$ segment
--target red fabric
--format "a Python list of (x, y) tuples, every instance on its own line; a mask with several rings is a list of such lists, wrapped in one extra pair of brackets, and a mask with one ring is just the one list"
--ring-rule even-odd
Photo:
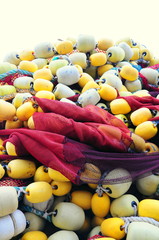
[[(58, 134), (46, 132), (45, 131), (33, 130), (21, 128), (22, 129), (12, 129), (0, 130), (0, 136), (4, 136), (8, 139), (4, 141), (4, 147), (7, 141), (11, 142), (14, 144), (19, 157), (26, 157), (27, 152), (27, 158), (31, 157), (42, 163), (44, 165), (50, 167), (59, 171), (67, 177), (76, 184), (80, 184), (80, 174), (86, 162), (92, 163), (100, 168), (102, 173), (119, 167), (127, 169), (130, 173), (133, 180), (134, 179), (142, 174), (149, 174), (153, 171), (159, 168), (159, 154), (157, 153), (152, 154), (138, 153), (123, 153), (105, 152), (97, 151), (89, 145), (83, 144)], [(0, 155), (0, 161), (8, 158), (16, 159), (18, 157), (16, 156)], [(130, 179), (117, 178), (119, 179), (111, 179), (110, 182), (124, 182)], [(98, 183), (97, 179), (85, 179), (91, 183)], [(22, 148), (26, 150), (24, 154), (21, 150)]]
[(123, 122), (115, 117), (111, 114), (104, 110), (98, 107), (92, 105), (85, 108), (78, 107), (78, 106), (67, 103), (67, 104), (56, 100), (40, 99), (35, 98), (40, 106), (46, 113), (40, 113), (36, 112), (33, 116), (36, 131), (39, 130), (51, 132), (63, 135), (74, 140), (91, 145), (99, 150), (106, 151), (127, 152), (130, 145), (132, 141), (130, 137), (126, 133), (130, 132)]
[(119, 97), (117, 98), (122, 98), (126, 100), (130, 106), (132, 111), (134, 111), (142, 107), (146, 107), (150, 109), (159, 111), (159, 99), (154, 98), (156, 97), (148, 96), (143, 97), (133, 96), (128, 96), (124, 97)]
[[(5, 147), (6, 142), (10, 142), (14, 144), (16, 149), (17, 155), (21, 157), (30, 155), (40, 162), (44, 165), (55, 169), (61, 172), (73, 182), (78, 182), (77, 176), (79, 171), (81, 170), (84, 165), (86, 159), (81, 150), (90, 149), (92, 148), (88, 146), (74, 141), (70, 141), (66, 138), (64, 136), (42, 131), (26, 129), (23, 128), (19, 129), (12, 129), (0, 130), (0, 136), (4, 136), (8, 138), (3, 142)], [(5, 155), (0, 155), (0, 159), (5, 158)], [(12, 157), (13, 159), (18, 157)]]
[(103, 109), (93, 105), (85, 106), (87, 107), (82, 108), (73, 104), (62, 102), (56, 100), (52, 100), (41, 98), (34, 97), (34, 98), (45, 113), (47, 112), (51, 112), (64, 116), (64, 117), (73, 119), (74, 121), (83, 122), (88, 122), (103, 123), (115, 126), (117, 126), (123, 130), (123, 131), (127, 132), (130, 131), (126, 128), (124, 123), (116, 118), (111, 114)]

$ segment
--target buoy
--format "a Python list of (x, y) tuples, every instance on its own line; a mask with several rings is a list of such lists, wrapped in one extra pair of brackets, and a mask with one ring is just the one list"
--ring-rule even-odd
[(124, 225), (124, 220), (123, 220), (120, 218), (115, 217), (113, 218), (108, 218), (103, 221), (101, 225), (101, 231), (102, 235), (114, 238), (118, 240), (123, 239), (126, 234), (123, 227)]
[(114, 217), (121, 217), (126, 216), (124, 217), (132, 216), (137, 214), (137, 209), (139, 201), (138, 200), (134, 195), (130, 194), (125, 194), (120, 197), (116, 199), (114, 199), (111, 203), (110, 208), (110, 212), (113, 218)]
[(35, 172), (34, 177), (34, 182), (41, 181), (45, 181), (49, 183), (51, 183), (52, 179), (52, 177), (51, 179), (48, 173), (48, 168), (43, 165), (42, 165), (38, 167)]
[(0, 189), (0, 217), (2, 217), (10, 214), (17, 210), (18, 206), (18, 196), (15, 188), (10, 186), (1, 186)]
[(45, 211), (46, 211), (51, 208), (54, 202), (54, 197), (52, 194), (51, 198), (43, 202), (37, 203), (32, 203), (27, 200), (25, 195), (24, 194), (23, 201), (24, 205), (26, 205), (32, 207), (36, 209), (44, 212)]
[(5, 216), (1, 217), (0, 218), (0, 238), (3, 240), (8, 240), (13, 238), (14, 236), (14, 225), (12, 219), (10, 215)]
[(102, 196), (99, 196), (98, 193), (94, 193), (91, 200), (91, 206), (92, 212), (93, 212), (95, 216), (102, 217), (106, 217), (110, 209), (110, 200), (109, 196), (105, 193), (102, 194)]
[(111, 183), (106, 184), (102, 184), (102, 188), (105, 188), (102, 190), (106, 191), (107, 195), (108, 195), (113, 198), (117, 198), (121, 196), (127, 192), (130, 187), (132, 183), (132, 179), (130, 174), (126, 169), (120, 168), (115, 168), (115, 169), (109, 172), (108, 173), (104, 179), (104, 181), (110, 181), (110, 183), (112, 178), (113, 180), (112, 185)]
[(36, 240), (34, 239), (43, 240), (48, 240), (47, 236), (44, 232), (40, 231), (31, 231), (26, 233), (22, 236), (21, 240)]
[(52, 216), (52, 221), (55, 226), (59, 228), (64, 230), (68, 230), (75, 231), (80, 229), (84, 223), (85, 219), (85, 215), (84, 210), (80, 207), (73, 203), (67, 202), (61, 202), (56, 205), (54, 209), (54, 213)]
[(42, 231), (44, 229), (46, 222), (47, 221), (43, 218), (33, 213), (29, 212), (25, 212), (24, 214), (26, 218), (27, 223), (26, 230), (25, 228), (24, 233), (32, 231)]
[(82, 209), (87, 210), (91, 208), (91, 202), (92, 196), (93, 196), (91, 192), (84, 190), (75, 190), (71, 192), (70, 195), (70, 199), (71, 197), (70, 201), (75, 204), (81, 207)]
[(158, 185), (159, 185), (159, 175), (158, 175), (154, 173), (151, 172), (149, 173), (148, 174), (144, 176), (145, 175), (141, 175), (136, 181), (136, 186), (138, 191), (142, 194), (146, 196), (150, 196), (156, 193)]
[(28, 185), (25, 190), (26, 192), (26, 194), (25, 195), (27, 200), (33, 203), (38, 203), (43, 202), (49, 199), (52, 195), (52, 188), (50, 184), (46, 182), (42, 181), (38, 181), (40, 182), (33, 182)]
[(154, 240), (158, 240), (159, 234), (159, 229), (158, 227), (146, 222), (134, 222), (130, 223), (128, 227), (128, 231), (126, 239), (129, 240), (148, 240), (152, 239)]
[(72, 185), (71, 181), (57, 181), (53, 180), (51, 183), (52, 189), (52, 194), (56, 196), (62, 196), (67, 194), (71, 191), (72, 187)]
[(17, 179), (25, 179), (30, 178), (34, 176), (36, 170), (36, 166), (34, 162), (29, 160), (21, 159), (15, 159), (13, 160), (12, 160), (8, 163), (7, 168), (7, 175), (12, 178)]
[(153, 199), (143, 199), (145, 200), (141, 200), (138, 205), (138, 216), (143, 217), (147, 217), (155, 219), (157, 221), (159, 221), (159, 200)]
[(26, 226), (26, 218), (23, 212), (18, 209), (11, 214), (10, 215), (12, 219), (14, 227), (14, 236), (16, 236), (23, 232), (25, 230)]
[(73, 231), (64, 230), (61, 230), (57, 231), (50, 236), (49, 236), (48, 240), (64, 240), (62, 239), (69, 240), (79, 240), (78, 235)]

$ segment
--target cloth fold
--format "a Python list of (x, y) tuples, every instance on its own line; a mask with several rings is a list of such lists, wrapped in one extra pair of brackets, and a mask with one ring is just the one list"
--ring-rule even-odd
[(142, 107), (146, 107), (152, 110), (156, 110), (159, 111), (159, 99), (156, 98), (151, 96), (139, 97), (134, 95), (134, 96), (119, 97), (117, 98), (122, 98), (126, 100), (130, 106), (132, 111), (134, 111)]
[[(98, 151), (89, 145), (78, 142), (61, 135), (44, 131), (26, 129), (22, 128), (23, 129), (12, 129), (0, 130), (0, 136), (4, 136), (8, 138), (4, 142), (4, 147), (7, 142), (12, 142), (15, 146), (16, 152), (18, 153), (18, 157), (24, 158), (28, 153), (27, 158), (35, 159), (45, 166), (50, 167), (54, 169), (59, 171), (76, 184), (81, 184), (80, 175), (84, 168), (85, 163), (91, 163), (98, 167), (103, 174), (106, 171), (110, 171), (116, 168), (123, 168), (130, 172), (132, 179), (134, 180), (144, 174), (148, 175), (155, 171), (159, 170), (159, 154), (157, 153), (150, 154), (140, 153), (124, 153), (104, 152)], [(92, 178), (87, 180), (87, 182), (94, 183), (98, 183), (98, 180)], [(0, 160), (3, 160), (9, 156), (7, 155), (0, 155)], [(125, 179), (119, 177), (116, 181), (121, 182), (125, 181)], [(10, 156), (13, 160), (17, 158), (17, 156)], [(24, 154), (21, 150), (22, 148), (26, 150)], [(111, 178), (110, 182), (114, 180)]]

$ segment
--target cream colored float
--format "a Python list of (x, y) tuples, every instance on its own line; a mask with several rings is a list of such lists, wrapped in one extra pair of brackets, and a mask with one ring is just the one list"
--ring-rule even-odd
[(67, 202), (61, 202), (56, 205), (53, 211), (54, 211), (53, 215), (52, 216), (52, 223), (57, 227), (61, 229), (66, 230), (76, 231), (80, 229), (83, 225), (85, 220), (85, 215), (84, 210), (80, 207), (73, 203)]
[[(130, 174), (126, 169), (120, 168), (116, 168), (108, 173), (104, 179), (104, 181), (108, 181), (112, 179), (114, 180), (113, 183), (114, 184), (102, 184), (102, 186), (108, 195), (113, 198), (117, 198), (121, 196), (128, 191), (132, 183), (132, 179)], [(120, 182), (120, 179), (124, 178), (126, 179), (122, 182)], [(116, 178), (116, 182), (115, 184), (115, 180)], [(117, 182), (119, 181), (120, 183)]]
[(17, 210), (18, 206), (18, 197), (17, 192), (15, 188), (10, 186), (1, 186), (0, 189), (0, 217), (2, 217), (10, 214)]
[(159, 227), (158, 227), (146, 222), (133, 222), (129, 224), (128, 231), (127, 235), (126, 240), (150, 240), (150, 239), (154, 240), (158, 240), (159, 238)]
[(56, 232), (50, 236), (49, 236), (48, 240), (64, 240), (62, 239), (69, 240), (79, 240), (79, 238), (77, 234), (73, 231), (64, 230), (60, 230)]

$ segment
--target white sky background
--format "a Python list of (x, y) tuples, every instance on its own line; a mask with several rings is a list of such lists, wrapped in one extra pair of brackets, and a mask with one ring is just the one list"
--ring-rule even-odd
[(159, 57), (159, 0), (150, 0), (152, 1), (141, 0), (62, 0), (0, 0), (0, 60), (1, 62), (6, 53), (13, 51), (18, 51), (29, 48), (33, 49), (36, 44), (43, 41), (53, 41), (59, 38), (71, 37), (76, 37), (80, 34), (84, 34), (85, 33), (94, 35), (97, 41), (99, 37), (107, 37), (112, 39), (115, 41), (123, 37), (129, 36), (135, 40), (147, 46), (153, 52), (156, 57)]

